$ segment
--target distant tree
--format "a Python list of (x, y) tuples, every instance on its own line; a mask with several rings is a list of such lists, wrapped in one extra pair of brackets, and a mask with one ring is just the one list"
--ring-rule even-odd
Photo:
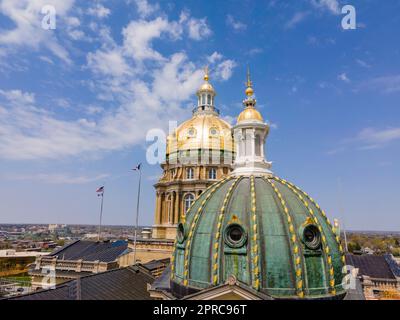
[(350, 241), (348, 244), (348, 251), (351, 252), (357, 251), (361, 250), (361, 246), (358, 242), (354, 241)]

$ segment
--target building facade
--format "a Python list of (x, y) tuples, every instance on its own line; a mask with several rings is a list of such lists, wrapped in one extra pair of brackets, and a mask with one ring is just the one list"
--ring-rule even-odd
[(230, 124), (220, 118), (219, 112), (215, 105), (216, 92), (209, 81), (208, 71), (206, 70), (203, 83), (197, 92), (197, 106), (194, 108), (192, 118), (179, 125), (167, 138), (166, 155), (166, 160), (161, 166), (163, 170), (163, 174), (159, 181), (155, 184), (156, 194), (155, 222), (153, 228), (152, 239), (175, 239), (177, 224), (184, 219), (186, 213), (193, 203), (207, 187), (216, 181), (221, 179), (231, 172), (234, 153), (233, 139)]

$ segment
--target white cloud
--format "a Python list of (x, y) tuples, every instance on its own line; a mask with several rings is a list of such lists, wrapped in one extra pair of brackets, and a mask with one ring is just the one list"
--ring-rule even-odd
[(50, 64), (54, 65), (54, 64), (53, 60), (46, 56), (40, 56), (39, 59)]
[(338, 75), (338, 79), (344, 82), (345, 82), (349, 83), (350, 81), (350, 80), (347, 75), (346, 73), (342, 73)]
[(128, 26), (123, 29), (124, 43), (124, 52), (139, 61), (148, 60), (164, 60), (161, 54), (153, 49), (151, 45), (152, 40), (155, 39), (160, 38), (162, 34), (167, 34), (173, 39), (178, 39), (183, 31), (178, 24), (173, 22), (170, 23), (166, 18), (157, 17), (156, 19), (149, 21), (140, 20), (130, 22)]
[(378, 90), (384, 93), (393, 93), (400, 92), (400, 75), (390, 75), (388, 76), (383, 76), (364, 81), (360, 86), (361, 89), (365, 89), (363, 88), (374, 90)]
[[(148, 130), (155, 128), (167, 129), (169, 120), (183, 121), (190, 113), (186, 106), (201, 83), (203, 71), (187, 58), (186, 53), (178, 51), (165, 56), (153, 48), (153, 42), (162, 40), (175, 41), (185, 35), (189, 38), (204, 36), (203, 25), (194, 31), (190, 29), (190, 21), (198, 22), (206, 19), (194, 19), (187, 14), (178, 21), (169, 21), (165, 15), (148, 21), (141, 19), (129, 23), (122, 31), (123, 38), (120, 45), (113, 39), (109, 28), (99, 24), (92, 26), (97, 34), (96, 40), (101, 45), (98, 49), (87, 54), (87, 66), (94, 76), (83, 83), (101, 100), (107, 101), (107, 108), (103, 109), (95, 103), (85, 106), (80, 104), (81, 113), (70, 113), (66, 118), (64, 113), (54, 113), (41, 106), (41, 99), (46, 97), (42, 95), (38, 98), (32, 93), (19, 90), (0, 91), (0, 158), (18, 160), (45, 159), (59, 159), (67, 157), (90, 155), (95, 156), (105, 152), (120, 150), (143, 143)], [(213, 57), (217, 76), (221, 81), (229, 78), (235, 65), (234, 60), (224, 59), (216, 52)], [(71, 26), (79, 26), (75, 19), (69, 20)], [(72, 100), (69, 105), (75, 105)]]
[(23, 160), (32, 159), (54, 159), (86, 154), (95, 154), (106, 151), (120, 150), (143, 142), (147, 131), (153, 128), (167, 129), (168, 120), (181, 121), (189, 113), (181, 105), (190, 98), (201, 83), (202, 69), (196, 69), (184, 53), (176, 53), (166, 60), (162, 66), (148, 71), (147, 75), (154, 80), (147, 83), (133, 76), (123, 82), (119, 82), (112, 78), (108, 80), (102, 79), (95, 83), (94, 87), (101, 92), (116, 93), (114, 102), (117, 106), (99, 115), (89, 112), (87, 118), (79, 116), (74, 120), (64, 120), (38, 106), (33, 94), (23, 92), (19, 90), (9, 91), (3, 91), (2, 95), (5, 99), (0, 105), (0, 158)]
[(311, 4), (315, 7), (319, 9), (326, 10), (336, 15), (340, 14), (340, 8), (338, 0), (311, 0)]
[(218, 64), (215, 71), (216, 77), (222, 80), (227, 80), (232, 76), (233, 70), (237, 65), (235, 61), (230, 59), (228, 59)]
[(74, 0), (65, 0), (61, 1), (51, 0), (23, 0), (19, 1), (11, 0), (4, 0), (0, 2), (0, 13), (8, 17), (14, 23), (15, 27), (10, 30), (0, 30), (0, 45), (10, 51), (18, 49), (20, 47), (28, 47), (38, 51), (41, 46), (47, 47), (54, 55), (68, 63), (71, 63), (68, 52), (59, 43), (56, 37), (56, 33), (51, 30), (44, 30), (41, 26), (41, 22), (44, 15), (41, 14), (41, 10), (44, 5), (54, 5), (57, 9), (57, 19), (63, 19), (74, 4)]
[(208, 26), (205, 18), (201, 19), (190, 18), (188, 22), (189, 33), (189, 37), (195, 40), (201, 40), (207, 37), (212, 34), (211, 30)]
[(32, 105), (35, 101), (35, 95), (31, 93), (27, 93), (23, 92), (20, 90), (15, 90), (5, 91), (0, 89), (0, 95), (7, 99), (10, 103), (15, 104)]
[(309, 13), (307, 12), (296, 12), (292, 18), (285, 24), (285, 29), (289, 29), (294, 28), (294, 27), (305, 19)]
[(370, 68), (372, 66), (370, 65), (366, 62), (360, 59), (356, 59), (356, 63), (362, 67), (366, 68)]
[(365, 148), (371, 149), (372, 148), (379, 147), (396, 140), (400, 140), (400, 127), (396, 128), (379, 129), (371, 128), (366, 128), (360, 131), (356, 139), (366, 144)]
[(102, 4), (97, 3), (95, 6), (89, 8), (88, 10), (88, 14), (95, 16), (100, 19), (105, 18), (110, 14), (110, 10), (102, 5)]
[[(146, 0), (134, 0), (135, 4), (136, 4), (139, 15), (144, 18), (147, 17), (158, 10), (159, 10), (159, 5), (157, 4), (152, 5)], [(133, 1), (128, 1), (128, 3), (132, 2)]]
[(247, 29), (247, 25), (241, 22), (234, 19), (232, 15), (227, 15), (226, 22), (226, 24), (230, 27), (231, 27), (236, 31), (243, 31)]
[(224, 56), (216, 51), (208, 57), (207, 58), (208, 62), (210, 62), (212, 64), (222, 59), (223, 57)]
[(250, 56), (253, 56), (259, 54), (263, 52), (263, 49), (261, 48), (253, 48), (249, 50), (246, 54)]
[(93, 53), (89, 52), (87, 56), (88, 66), (93, 72), (117, 77), (130, 73), (130, 68), (127, 64), (120, 50), (116, 49), (109, 50), (105, 50), (101, 49)]

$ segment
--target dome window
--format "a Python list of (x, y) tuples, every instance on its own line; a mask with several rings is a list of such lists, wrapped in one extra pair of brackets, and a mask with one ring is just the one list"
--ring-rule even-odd
[(185, 239), (185, 229), (183, 223), (179, 223), (177, 229), (177, 239), (179, 243), (183, 243)]
[(241, 225), (235, 223), (227, 226), (225, 230), (225, 243), (230, 247), (235, 248), (239, 248), (244, 246), (247, 240), (247, 235), (245, 231)]
[(217, 136), (218, 134), (218, 130), (215, 128), (211, 128), (210, 131), (210, 135), (213, 136)]
[(317, 226), (311, 224), (306, 226), (305, 226), (303, 230), (303, 241), (307, 248), (313, 250), (315, 250), (319, 248), (321, 243), (321, 236), (320, 231), (319, 231)]
[(188, 131), (188, 136), (191, 138), (196, 136), (196, 130), (194, 128), (190, 128)]

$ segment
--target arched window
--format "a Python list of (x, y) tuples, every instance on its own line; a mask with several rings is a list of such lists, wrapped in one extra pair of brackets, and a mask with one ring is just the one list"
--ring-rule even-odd
[(168, 194), (166, 201), (167, 220), (167, 223), (169, 223), (173, 220), (171, 220), (172, 210), (172, 199), (171, 194)]
[(189, 193), (184, 196), (184, 210), (185, 214), (186, 214), (188, 210), (194, 201), (194, 195), (190, 193)]
[(186, 171), (186, 179), (194, 179), (194, 172), (193, 168), (187, 168)]
[(211, 105), (211, 96), (209, 93), (207, 96), (207, 104), (210, 105)]
[(257, 156), (261, 156), (261, 139), (260, 135), (256, 135), (255, 138), (255, 155)]
[(214, 180), (216, 179), (216, 169), (214, 168), (210, 168), (208, 172), (208, 178)]

